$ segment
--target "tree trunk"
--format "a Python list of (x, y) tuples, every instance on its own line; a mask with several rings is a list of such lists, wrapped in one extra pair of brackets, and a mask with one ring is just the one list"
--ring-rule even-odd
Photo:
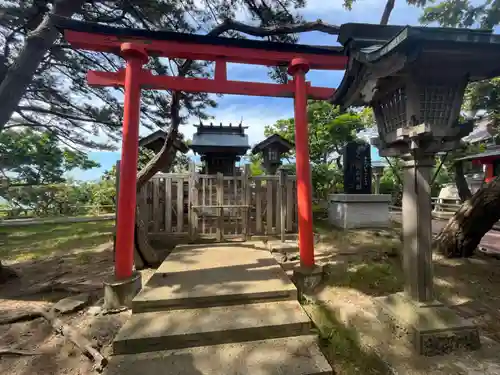
[[(169, 170), (175, 159), (175, 155), (176, 151), (174, 147), (174, 142), (178, 135), (177, 127), (173, 127), (167, 137), (162, 148), (147, 164), (137, 175), (137, 192), (139, 193), (143, 186), (159, 171), (165, 168)], [(141, 213), (140, 205), (137, 205), (136, 214), (135, 237), (135, 259), (136, 269), (155, 266), (158, 261), (155, 250), (150, 246), (148, 239), (148, 224), (144, 219)]]
[(482, 238), (493, 226), (500, 218), (500, 180), (498, 176), (491, 183), (477, 191), (471, 198), (464, 203), (446, 225), (437, 237), (435, 243), (438, 250), (447, 257), (451, 258), (458, 257), (469, 257), (473, 255)]
[(470, 190), (464, 175), (463, 166), (463, 161), (459, 161), (454, 164), (455, 180), (459, 196), (461, 201), (464, 202), (471, 198), (472, 194)]
[(29, 85), (32, 81), (34, 75), (40, 63), (49, 49), (59, 36), (59, 32), (53, 27), (51, 16), (55, 15), (67, 17), (71, 17), (77, 10), (81, 8), (85, 0), (60, 0), (55, 2), (53, 9), (50, 13), (46, 15), (36, 29), (29, 33), (26, 39), (25, 43), (16, 60), (8, 70), (0, 85), (0, 119), (0, 133), (12, 115)]
[(169, 133), (166, 139), (162, 148), (147, 164), (137, 175), (137, 191), (140, 191), (141, 189), (156, 173), (165, 168), (170, 169), (171, 165), (172, 165), (175, 158), (175, 150), (173, 146), (178, 134), (177, 129), (172, 129)]
[(389, 21), (389, 19), (395, 4), (395, 0), (387, 0), (387, 2), (385, 6), (384, 11), (381, 18), (380, 24), (383, 25), (387, 25)]

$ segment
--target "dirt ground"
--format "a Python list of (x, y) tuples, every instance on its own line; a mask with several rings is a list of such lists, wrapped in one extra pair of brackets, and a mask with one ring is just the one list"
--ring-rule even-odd
[[(337, 231), (318, 221), (315, 226), (322, 238), (316, 246), (318, 262), (326, 264), (327, 278), (315, 297), (319, 302), (304, 305), (317, 325), (323, 349), (338, 375), (399, 374), (404, 375), (443, 374), (463, 375), (488, 374), (500, 374), (499, 344), (500, 336), (500, 284), (499, 259), (480, 254), (470, 259), (449, 260), (435, 255), (435, 281), (438, 298), (450, 305), (465, 318), (473, 320), (481, 327), (483, 348), (479, 351), (424, 359), (413, 356), (410, 349), (379, 329), (373, 298), (402, 290), (403, 280), (398, 254), (401, 246), (397, 224), (392, 230)], [(110, 226), (58, 228), (51, 236), (32, 229), (28, 231), (9, 231), (1, 233), (3, 258), (22, 276), (0, 286), (0, 319), (52, 303), (69, 295), (82, 292), (90, 293), (91, 303), (79, 312), (63, 316), (62, 320), (93, 342), (106, 357), (111, 353), (111, 340), (130, 315), (130, 311), (109, 315), (94, 315), (92, 310), (102, 302), (102, 281), (111, 276), (113, 259)], [(84, 357), (68, 340), (54, 334), (49, 324), (41, 318), (32, 321), (0, 326), (0, 350), (7, 348), (34, 351), (37, 355), (28, 356), (0, 355), (0, 374), (24, 375), (39, 374), (93, 374), (91, 361)], [(153, 273), (149, 271), (144, 273), (143, 282)], [(55, 287), (53, 291), (46, 291), (49, 284)], [(78, 236), (84, 238), (79, 247)], [(3, 245), (10, 246), (7, 253)]]
[(403, 276), (399, 255), (401, 248), (398, 225), (390, 230), (377, 230), (340, 232), (318, 222), (318, 230), (321, 234), (321, 241), (316, 249), (320, 261), (326, 265), (327, 278), (314, 297), (320, 302), (305, 306), (319, 327), (325, 351), (338, 374), (399, 374), (403, 375), (446, 374), (460, 375), (471, 374), (500, 374), (500, 361), (498, 357), (500, 334), (500, 293), (498, 287), (500, 282), (499, 259), (479, 253), (469, 259), (446, 259), (437, 254), (434, 255), (434, 276), (437, 299), (452, 307), (459, 315), (476, 323), (480, 329), (482, 347), (480, 351), (427, 358), (415, 356), (406, 344), (397, 340), (383, 327), (378, 318), (378, 310), (374, 303), (374, 298), (403, 290)]
[[(13, 279), (0, 286), (0, 320), (41, 307), (46, 307), (63, 298), (80, 293), (88, 293), (91, 301), (85, 308), (78, 312), (62, 316), (62, 321), (75, 329), (93, 343), (106, 357), (111, 351), (110, 345), (113, 338), (130, 315), (129, 311), (107, 315), (94, 315), (92, 306), (99, 306), (102, 302), (102, 282), (113, 274), (112, 230), (113, 222), (103, 222), (98, 224), (93, 223), (15, 228), (2, 228), (0, 232), (2, 244), (1, 248), (3, 263), (7, 264), (19, 274), (21, 278)], [(0, 325), (0, 349), (14, 349), (34, 352), (38, 355), (23, 356), (13, 355), (0, 355), (0, 374), (18, 375), (47, 374), (55, 375), (72, 374), (93, 374), (92, 363), (70, 342), (63, 337), (55, 334), (50, 326), (42, 317), (28, 322)], [(146, 271), (143, 280), (152, 273)]]

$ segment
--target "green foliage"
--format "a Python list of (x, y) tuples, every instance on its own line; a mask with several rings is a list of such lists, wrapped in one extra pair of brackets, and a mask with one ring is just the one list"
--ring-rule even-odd
[[(372, 112), (368, 110), (359, 112), (345, 111), (324, 101), (310, 101), (307, 108), (309, 137), (309, 149), (311, 164), (313, 189), (315, 198), (326, 199), (329, 194), (343, 191), (343, 180), (340, 162), (342, 150), (347, 142), (354, 140), (358, 131), (373, 123), (369, 121)], [(294, 119), (283, 119), (265, 128), (265, 135), (278, 134), (290, 142), (295, 144), (295, 128)], [(286, 164), (282, 167), (287, 169), (289, 173), (295, 173), (295, 164)], [(293, 150), (288, 157), (295, 157)]]
[(41, 185), (28, 185), (8, 186), (0, 188), (0, 196), (6, 200), (3, 210), (7, 209), (7, 216), (18, 217), (18, 216), (41, 217), (64, 216), (97, 215), (115, 212), (116, 196), (116, 168), (114, 165), (110, 170), (105, 172), (99, 181), (93, 182), (82, 182), (68, 181), (64, 183), (57, 183)]
[[(310, 101), (308, 105), (307, 112), (308, 116), (309, 146), (310, 159), (312, 163), (330, 163), (339, 157), (339, 155), (347, 142), (356, 138), (356, 133), (365, 127), (360, 115), (352, 111), (343, 111), (338, 107), (332, 105), (325, 101)], [(279, 120), (274, 124), (265, 127), (264, 135), (268, 136), (274, 134), (278, 134), (291, 143), (295, 143), (295, 128), (294, 119), (287, 119), (283, 120)]]
[(333, 193), (342, 192), (343, 190), (343, 172), (339, 169), (337, 165), (332, 163), (330, 164), (314, 164), (312, 167), (312, 182), (314, 194), (315, 198), (327, 199), (328, 195)]
[(253, 154), (249, 156), (250, 160), (250, 170), (251, 176), (258, 176), (263, 175), (265, 174), (264, 169), (262, 165), (262, 158), (261, 154)]
[(491, 29), (500, 22), (500, 10), (497, 2), (488, 0), (481, 3), (474, 3), (468, 0), (446, 0), (439, 2), (430, 1), (434, 4), (424, 8), (424, 12), (420, 19), (420, 23), (427, 24), (435, 22), (444, 27), (478, 27), (486, 29)]
[(100, 166), (95, 161), (89, 160), (85, 153), (73, 150), (66, 147), (61, 147), (57, 138), (52, 132), (35, 132), (32, 128), (27, 128), (20, 131), (7, 130), (0, 133), (0, 171), (4, 177), (14, 184), (51, 184), (65, 181), (64, 174), (72, 169), (79, 168), (85, 170)]

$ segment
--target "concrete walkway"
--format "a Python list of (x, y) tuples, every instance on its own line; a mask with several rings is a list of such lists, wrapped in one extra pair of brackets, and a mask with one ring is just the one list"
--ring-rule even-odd
[(120, 331), (113, 343), (114, 354), (106, 370), (108, 375), (155, 375), (159, 374), (212, 375), (233, 375), (240, 374), (263, 375), (279, 375), (333, 374), (332, 369), (323, 356), (317, 344), (317, 336), (312, 333), (310, 320), (298, 302), (296, 289), (269, 251), (255, 248), (251, 245), (220, 245), (214, 246), (186, 246), (177, 248), (167, 258), (133, 301), (133, 315)]
[[(480, 247), (482, 247), (485, 252), (493, 254), (500, 254), (500, 231), (495, 230), (491, 230), (485, 234), (480, 243)], [(439, 233), (446, 224), (447, 224), (448, 220), (433, 219), (432, 224), (432, 229), (434, 234)], [(401, 213), (391, 212), (391, 218), (399, 223), (402, 220)]]

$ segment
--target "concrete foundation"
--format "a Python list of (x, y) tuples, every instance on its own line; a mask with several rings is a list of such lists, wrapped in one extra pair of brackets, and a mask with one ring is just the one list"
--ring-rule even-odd
[(298, 294), (299, 299), (300, 299), (309, 294), (313, 293), (315, 288), (320, 284), (323, 278), (323, 267), (319, 266), (316, 266), (312, 268), (303, 267), (301, 266), (293, 270), (293, 274), (292, 279), (295, 284), (297, 288)]
[(472, 323), (460, 317), (452, 310), (437, 301), (429, 303), (419, 303), (409, 298), (403, 292), (376, 299), (380, 314), (380, 319), (389, 325), (391, 330), (399, 337), (409, 341), (413, 346), (417, 354), (427, 356), (440, 355), (463, 349), (470, 350), (477, 350), (481, 345), (477, 327)]
[(122, 280), (112, 280), (104, 282), (104, 304), (103, 308), (106, 310), (118, 309), (122, 307), (131, 307), (133, 298), (140, 292), (142, 284), (141, 283), (141, 273), (135, 272), (130, 278)]
[(333, 194), (329, 196), (329, 204), (328, 211), (330, 224), (343, 229), (368, 228), (385, 228), (390, 226), (389, 207), (389, 203), (391, 199), (391, 195), (377, 194)]

